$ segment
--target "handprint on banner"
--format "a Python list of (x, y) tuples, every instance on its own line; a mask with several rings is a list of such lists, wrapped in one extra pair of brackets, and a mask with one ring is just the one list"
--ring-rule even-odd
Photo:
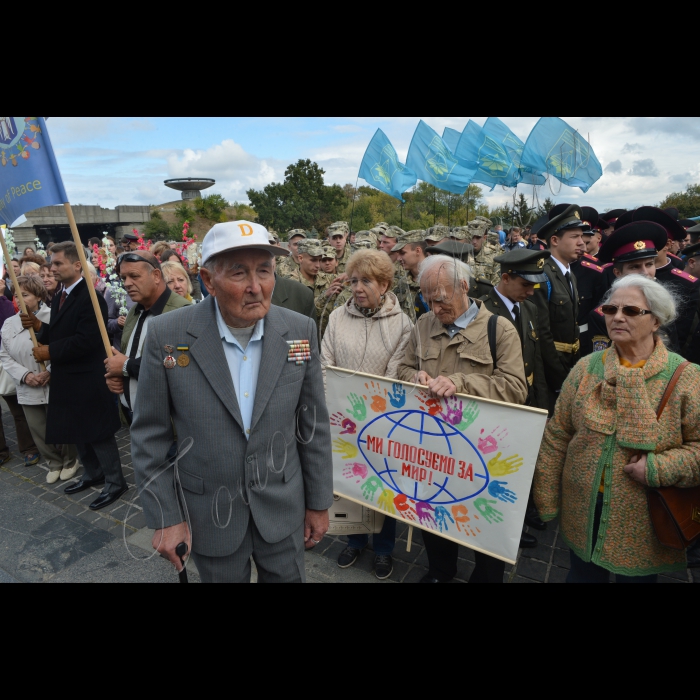
[[(378, 392), (372, 396), (372, 402), (370, 407), (374, 413), (385, 413), (387, 406), (387, 399), (385, 398), (388, 394), (387, 390), (382, 388), (379, 384), (372, 381), (371, 385), (366, 382), (365, 386), (369, 392)], [(382, 390), (384, 395), (382, 397)]]
[(491, 504), (497, 504), (497, 501), (490, 501), (484, 498), (475, 500), (474, 504), (475, 508), (479, 511), (489, 524), (499, 523), (503, 522), (503, 514), (499, 511), (493, 508)]
[(518, 472), (520, 468), (524, 465), (524, 459), (516, 455), (510, 457), (502, 460), (502, 453), (500, 452), (488, 462), (488, 470), (492, 476), (501, 477), (506, 476)]
[(330, 420), (332, 426), (343, 428), (340, 435), (355, 435), (357, 431), (357, 425), (352, 421), (341, 413), (334, 413)]
[[(482, 454), (487, 455), (492, 453), (498, 450), (500, 445), (508, 434), (507, 429), (503, 429), (498, 432), (500, 428), (498, 427), (493, 430), (491, 434), (485, 438), (479, 438), (478, 445), (479, 450)], [(481, 430), (482, 436), (485, 431)]]
[(403, 518), (412, 521), (416, 520), (414, 511), (413, 511), (406, 495), (404, 494), (398, 494), (394, 500), (394, 504), (396, 509)]
[(434, 512), (434, 508), (427, 503), (422, 502), (418, 502), (416, 506), (416, 512), (418, 516), (419, 522), (422, 525), (427, 526), (431, 523), (435, 525), (435, 520), (432, 514)]
[(403, 385), (398, 384), (394, 383), (392, 387), (392, 392), (394, 393), (389, 393), (388, 395), (391, 405), (395, 408), (400, 409), (404, 407), (406, 403), (406, 391)]
[(442, 413), (442, 418), (451, 425), (456, 426), (462, 422), (463, 416), (463, 401), (455, 397), (445, 399), (445, 406), (447, 413)]
[(516, 493), (503, 487), (509, 485), (505, 482), (494, 481), (489, 484), (488, 491), (489, 495), (505, 503), (514, 503), (518, 500)]
[(396, 494), (390, 490), (385, 489), (382, 493), (377, 503), (378, 507), (385, 511), (391, 515), (395, 515), (396, 511), (394, 505), (394, 499)]
[(356, 478), (358, 484), (363, 480), (367, 478), (368, 474), (368, 469), (366, 465), (356, 463), (354, 464), (348, 464), (346, 468), (342, 472), (344, 477), (347, 479), (352, 479)]
[(439, 400), (432, 397), (427, 393), (422, 391), (417, 394), (418, 401), (423, 405), (420, 410), (428, 412), (431, 416), (439, 416), (442, 412), (443, 408)]
[(463, 410), (462, 422), (458, 425), (454, 426), (460, 431), (463, 432), (469, 428), (476, 421), (480, 414), (480, 409), (478, 405), (475, 401), (468, 401), (464, 407)]
[(367, 416), (367, 409), (364, 400), (356, 394), (351, 394), (347, 397), (352, 407), (348, 411), (356, 421), (360, 422), (366, 421)]
[(366, 482), (362, 486), (362, 491), (365, 498), (367, 500), (374, 502), (377, 491), (382, 490), (382, 484), (381, 480), (377, 477), (372, 477)]
[(466, 536), (476, 536), (480, 531), (477, 527), (476, 532), (472, 526), (467, 524), (471, 522), (471, 519), (468, 515), (468, 509), (463, 505), (457, 505), (452, 508), (452, 513), (455, 518), (456, 524), (459, 532), (463, 532)]
[(341, 455), (344, 460), (351, 460), (356, 458), (358, 454), (358, 450), (357, 447), (342, 439), (338, 438), (333, 441), (333, 452)]
[(443, 506), (440, 506), (435, 509), (435, 520), (440, 532), (447, 532), (449, 529), (447, 522), (447, 518), (454, 524), (455, 522), (453, 518), (449, 513)]

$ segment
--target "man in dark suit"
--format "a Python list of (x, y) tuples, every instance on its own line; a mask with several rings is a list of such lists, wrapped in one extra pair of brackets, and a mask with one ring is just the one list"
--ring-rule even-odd
[[(115, 434), (121, 426), (116, 401), (106, 386), (104, 365), (105, 353), (96, 317), (76, 247), (71, 241), (55, 245), (52, 252), (52, 274), (64, 286), (61, 298), (52, 306), (50, 325), (43, 325), (35, 317), (25, 319), (37, 330), (40, 346), (33, 351), (38, 362), (52, 362), (51, 394), (48, 411), (46, 442), (52, 444), (76, 444), (85, 473), (79, 482), (66, 488), (67, 495), (79, 493), (91, 487), (104, 484), (102, 494), (89, 507), (94, 511), (107, 507), (119, 499), (128, 489), (122, 470)], [(105, 323), (107, 319), (107, 304), (98, 294), (99, 304)]]
[(540, 230), (539, 237), (547, 241), (552, 257), (545, 263), (543, 271), (548, 281), (541, 285), (533, 297), (539, 311), (540, 334), (543, 360), (546, 368), (549, 388), (549, 411), (553, 414), (556, 401), (566, 378), (580, 358), (580, 346), (578, 321), (579, 303), (576, 278), (570, 266), (580, 258), (585, 249), (582, 233), (585, 225), (582, 219), (582, 209), (576, 205), (570, 205), (563, 213), (552, 217)]
[(272, 299), (272, 305), (294, 311), (310, 318), (317, 322), (317, 317), (313, 291), (304, 285), (276, 274), (275, 277), (276, 282)]

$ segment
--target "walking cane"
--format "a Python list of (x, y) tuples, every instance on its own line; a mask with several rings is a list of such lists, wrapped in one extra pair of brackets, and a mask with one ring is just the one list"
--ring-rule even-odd
[(177, 556), (179, 557), (182, 564), (182, 570), (179, 574), (179, 580), (180, 584), (188, 584), (188, 575), (185, 567), (185, 563), (184, 558), (188, 552), (188, 547), (186, 543), (182, 543), (177, 546), (176, 551)]

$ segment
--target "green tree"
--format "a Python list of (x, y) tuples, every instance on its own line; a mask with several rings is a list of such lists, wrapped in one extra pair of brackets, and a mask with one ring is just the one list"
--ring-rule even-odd
[(673, 207), (678, 209), (681, 219), (700, 216), (700, 184), (688, 184), (685, 192), (675, 193), (671, 194), (662, 202), (658, 206), (662, 209)]
[(144, 228), (145, 237), (149, 239), (156, 240), (162, 237), (165, 238), (169, 238), (170, 234), (170, 225), (161, 218), (163, 217), (156, 218), (152, 217), (146, 224)]
[(198, 198), (194, 200), (195, 211), (202, 217), (211, 221), (221, 222), (226, 209), (230, 206), (228, 201), (221, 195), (217, 194), (213, 194), (202, 198)]
[(249, 190), (247, 194), (261, 224), (274, 229), (282, 235), (292, 228), (310, 229), (314, 227), (322, 231), (339, 218), (346, 209), (347, 197), (342, 187), (338, 185), (326, 186), (323, 177), (326, 172), (315, 163), (309, 160), (301, 160), (285, 169), (285, 183), (273, 183), (267, 186), (261, 191)]
[(191, 225), (194, 221), (195, 215), (194, 211), (187, 203), (183, 202), (177, 207), (176, 206), (175, 212), (178, 222), (182, 225), (185, 221), (189, 221)]
[(538, 219), (543, 216), (548, 214), (555, 205), (554, 201), (548, 196), (543, 203), (539, 207), (536, 214), (536, 218)]

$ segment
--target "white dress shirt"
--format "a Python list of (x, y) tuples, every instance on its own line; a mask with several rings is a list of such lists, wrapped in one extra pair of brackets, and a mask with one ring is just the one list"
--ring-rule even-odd
[(514, 312), (514, 308), (517, 307), (519, 310), (520, 304), (515, 304), (511, 301), (505, 297), (499, 292), (498, 288), (495, 288), (495, 290), (498, 295), (503, 302), (506, 307), (513, 318), (514, 322), (516, 319)]

